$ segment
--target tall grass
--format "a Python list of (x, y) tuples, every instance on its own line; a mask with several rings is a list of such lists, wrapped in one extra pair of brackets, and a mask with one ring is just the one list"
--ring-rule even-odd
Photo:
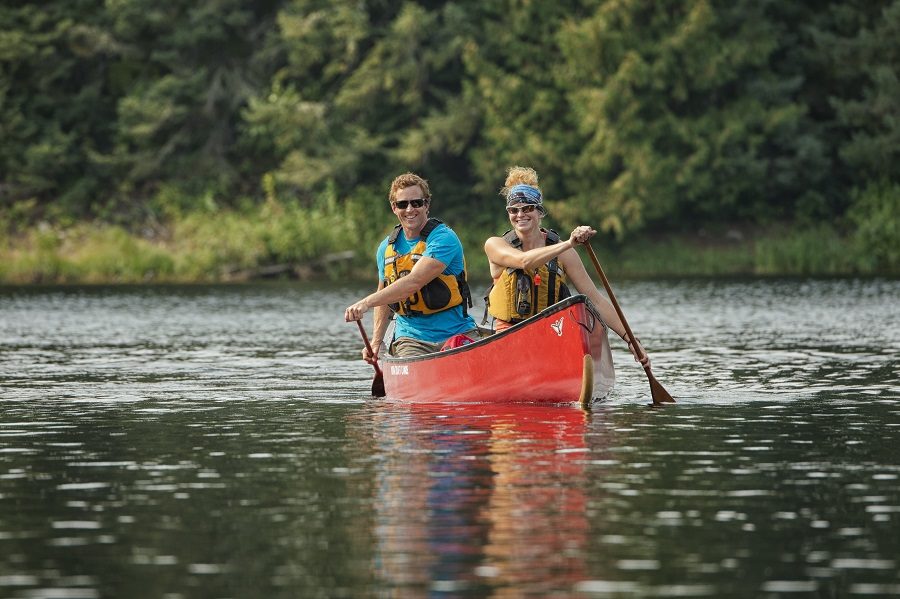
[[(198, 210), (169, 214), (165, 226), (148, 227), (138, 232), (107, 224), (78, 223), (67, 226), (39, 225), (15, 234), (0, 232), (0, 284), (69, 283), (200, 282), (240, 280), (269, 276), (315, 279), (374, 279), (374, 249), (393, 224), (391, 214), (380, 205), (384, 200), (362, 197), (341, 203), (329, 194), (308, 205), (279, 201), (273, 194), (263, 204), (232, 210), (217, 209), (214, 205)], [(633, 239), (625, 246), (596, 239), (593, 244), (607, 273), (613, 277), (761, 275), (791, 274), (812, 275), (898, 273), (897, 247), (890, 244), (883, 232), (896, 224), (891, 214), (878, 220), (858, 218), (866, 225), (843, 237), (834, 227), (823, 225), (808, 229), (787, 228), (757, 237), (699, 240), (693, 236)], [(461, 223), (452, 223), (464, 243), (470, 276), (474, 279), (488, 279), (487, 261), (482, 250), (483, 240), (495, 232), (480, 232)]]
[(80, 224), (64, 229), (46, 227), (36, 228), (14, 238), (6, 238), (0, 249), (0, 281), (8, 283), (59, 283), (140, 282), (154, 280), (167, 280), (173, 278), (175, 262), (170, 252), (117, 226), (98, 227), (87, 224)]
[(900, 272), (900, 184), (896, 183), (881, 182), (876, 184), (871, 184), (862, 190), (857, 190), (853, 195), (853, 204), (848, 215), (855, 228), (853, 235), (854, 248), (859, 260), (864, 262), (866, 269), (877, 272)]
[(140, 232), (130, 232), (121, 227), (102, 223), (84, 223), (68, 226), (41, 225), (16, 234), (6, 233), (0, 240), (0, 282), (9, 283), (191, 282), (232, 280), (257, 277), (270, 272), (290, 277), (337, 279), (350, 276), (361, 262), (360, 250), (370, 248), (377, 233), (358, 224), (365, 222), (364, 208), (355, 202), (339, 204), (333, 197), (326, 196), (308, 206), (293, 202), (282, 203), (272, 196), (263, 205), (237, 210), (220, 210), (213, 206), (185, 213), (178, 211), (168, 215), (164, 226), (150, 227)]
[(759, 240), (755, 248), (755, 273), (762, 274), (815, 275), (820, 274), (849, 274), (866, 272), (865, 263), (859, 263), (858, 258), (853, 251), (852, 243), (838, 234), (833, 227), (822, 225), (806, 230), (785, 230), (784, 234)]

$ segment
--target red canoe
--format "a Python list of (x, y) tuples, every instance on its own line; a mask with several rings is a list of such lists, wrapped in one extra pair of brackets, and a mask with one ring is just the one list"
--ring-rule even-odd
[(386, 398), (419, 402), (512, 402), (557, 403), (579, 402), (586, 407), (592, 400), (605, 397), (614, 383), (615, 375), (605, 327), (592, 304), (584, 295), (575, 295), (557, 303), (531, 318), (512, 327), (471, 344), (433, 354), (408, 358), (386, 356), (381, 360)]

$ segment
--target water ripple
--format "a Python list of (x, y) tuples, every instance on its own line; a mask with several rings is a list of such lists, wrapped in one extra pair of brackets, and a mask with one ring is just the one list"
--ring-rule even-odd
[[(619, 340), (612, 340), (619, 381), (611, 397), (587, 414), (573, 407), (406, 405), (370, 399), (371, 367), (361, 361), (359, 335), (339, 314), (361, 291), (347, 286), (256, 285), (233, 287), (12, 289), (0, 294), (0, 596), (184, 596), (201, 587), (210, 596), (344, 596), (441, 594), (467, 596), (709, 596), (897, 594), (896, 569), (900, 546), (900, 391), (897, 380), (900, 332), (895, 305), (900, 283), (893, 281), (642, 281), (617, 285), (617, 296), (652, 356), (655, 375), (680, 402), (665, 409), (650, 408), (647, 378)], [(512, 385), (516, 368), (530, 367), (524, 360), (510, 364)]]

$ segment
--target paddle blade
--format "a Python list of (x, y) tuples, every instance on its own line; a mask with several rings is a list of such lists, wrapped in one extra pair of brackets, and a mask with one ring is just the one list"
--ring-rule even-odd
[(656, 379), (653, 375), (649, 368), (644, 368), (650, 384), (653, 405), (657, 405), (665, 403), (675, 403), (675, 401), (672, 397)]
[(376, 373), (372, 383), (372, 387), (371, 392), (373, 397), (385, 397), (386, 393), (384, 385), (383, 373), (376, 366)]

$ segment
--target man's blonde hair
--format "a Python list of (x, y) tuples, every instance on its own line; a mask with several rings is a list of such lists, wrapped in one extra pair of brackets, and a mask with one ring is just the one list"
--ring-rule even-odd
[(411, 172), (407, 172), (396, 177), (391, 184), (389, 195), (389, 201), (392, 202), (394, 201), (398, 192), (403, 189), (414, 186), (419, 186), (422, 191), (422, 198), (430, 201), (431, 197), (430, 189), (427, 180)]

